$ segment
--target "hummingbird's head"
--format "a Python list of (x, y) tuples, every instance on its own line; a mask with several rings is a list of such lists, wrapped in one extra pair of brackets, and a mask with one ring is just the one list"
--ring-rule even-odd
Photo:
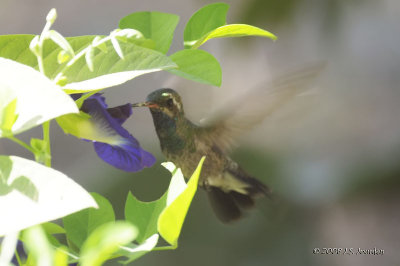
[(146, 99), (146, 102), (134, 104), (133, 103), (132, 107), (139, 107), (144, 106), (149, 107), (152, 112), (161, 112), (167, 115), (172, 118), (179, 116), (184, 115), (183, 107), (182, 103), (181, 98), (177, 92), (171, 89), (167, 88), (163, 88), (155, 91), (149, 94)]

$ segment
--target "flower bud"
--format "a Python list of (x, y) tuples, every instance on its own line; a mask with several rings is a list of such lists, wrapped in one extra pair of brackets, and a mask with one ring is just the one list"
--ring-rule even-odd
[(49, 12), (46, 18), (46, 21), (52, 24), (54, 23), (57, 17), (57, 13), (55, 8), (52, 8)]
[(71, 59), (71, 55), (66, 51), (65, 50), (61, 50), (58, 54), (57, 56), (57, 60), (59, 64), (62, 64), (70, 60)]
[(37, 34), (32, 40), (30, 43), (29, 48), (37, 57), (39, 55), (40, 51), (39, 37)]

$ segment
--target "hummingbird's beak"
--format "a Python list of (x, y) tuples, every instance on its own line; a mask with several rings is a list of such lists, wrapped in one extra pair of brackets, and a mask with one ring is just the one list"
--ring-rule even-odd
[(156, 108), (160, 107), (155, 103), (151, 102), (143, 102), (139, 103), (135, 103), (130, 106), (135, 107), (145, 107), (152, 108)]

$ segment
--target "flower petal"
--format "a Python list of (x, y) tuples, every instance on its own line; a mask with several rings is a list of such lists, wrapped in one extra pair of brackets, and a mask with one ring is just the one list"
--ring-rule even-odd
[(100, 125), (101, 135), (104, 135), (107, 141), (103, 142), (93, 141), (95, 150), (98, 155), (101, 159), (119, 169), (131, 172), (142, 170), (143, 168), (152, 166), (156, 160), (153, 155), (142, 149), (138, 141), (125, 129), (121, 126), (132, 113), (132, 109), (130, 104), (127, 104), (107, 109), (107, 105), (105, 102), (105, 98), (100, 94), (95, 94), (85, 100), (82, 106), (82, 111), (88, 113), (96, 124)]
[(97, 130), (102, 132), (96, 132), (100, 135), (104, 136), (102, 142), (114, 145), (121, 145), (125, 143), (125, 138), (128, 138), (130, 136), (129, 132), (124, 129), (117, 120), (112, 117), (107, 111), (107, 106), (104, 98), (100, 94), (96, 94), (85, 100), (81, 108), (82, 110), (90, 115), (92, 120), (96, 123), (98, 129)]
[[(104, 143), (98, 142), (94, 142), (94, 147), (96, 152), (101, 159), (119, 169), (130, 172), (134, 172), (142, 170), (145, 167), (149, 167), (153, 165), (156, 160), (153, 155), (144, 150), (139, 146), (134, 143), (126, 145), (120, 146), (115, 146)], [(132, 140), (136, 141), (132, 136)]]
[(130, 103), (124, 105), (111, 108), (108, 108), (107, 111), (112, 117), (118, 121), (118, 123), (122, 125), (126, 120), (127, 119), (131, 116), (132, 112), (132, 107)]

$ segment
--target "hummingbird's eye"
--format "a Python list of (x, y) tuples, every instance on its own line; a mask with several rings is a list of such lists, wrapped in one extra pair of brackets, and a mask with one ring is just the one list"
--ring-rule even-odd
[(167, 107), (170, 109), (172, 109), (174, 105), (173, 99), (171, 98), (167, 100), (166, 103)]

